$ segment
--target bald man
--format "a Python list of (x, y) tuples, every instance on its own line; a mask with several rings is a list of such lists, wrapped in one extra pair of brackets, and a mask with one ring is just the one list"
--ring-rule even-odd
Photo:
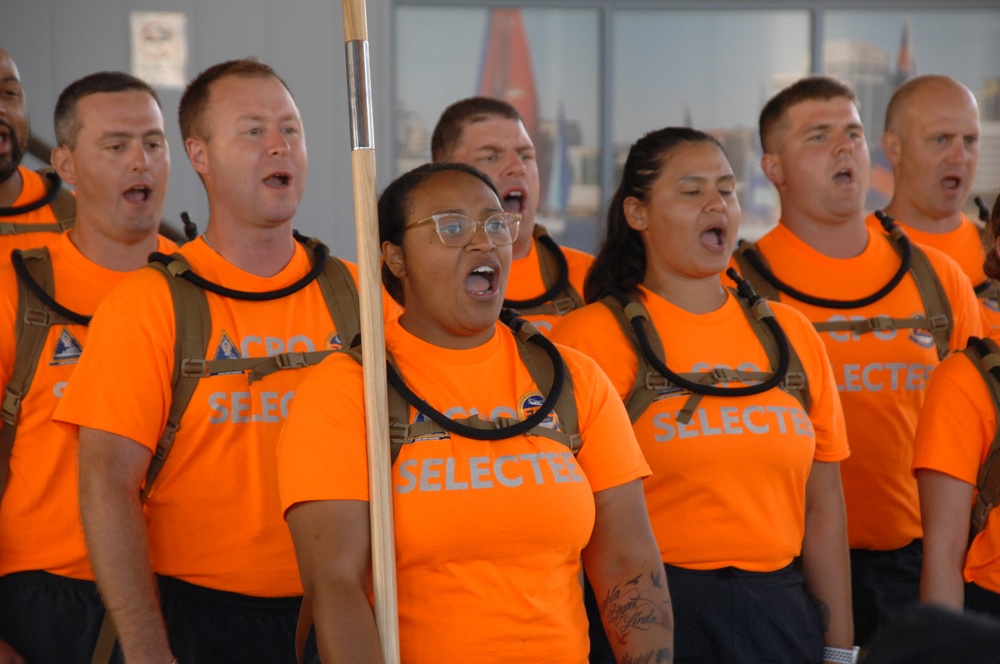
[[(976, 287), (984, 319), (990, 327), (1000, 326), (1000, 289), (988, 280), (983, 270), (984, 252), (978, 227), (962, 213), (975, 177), (979, 156), (980, 122), (976, 99), (970, 90), (955, 79), (941, 75), (925, 75), (910, 79), (896, 91), (889, 103), (882, 143), (883, 149), (892, 167), (895, 181), (894, 196), (884, 210), (899, 222), (914, 241), (941, 250), (957, 261)], [(867, 221), (879, 228), (879, 224), (872, 214)]]

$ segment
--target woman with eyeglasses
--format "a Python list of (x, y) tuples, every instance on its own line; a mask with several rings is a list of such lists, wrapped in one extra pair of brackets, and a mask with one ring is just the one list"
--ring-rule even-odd
[[(586, 663), (589, 645), (580, 581), (581, 561), (602, 599), (602, 615), (620, 661), (671, 661), (673, 623), (669, 594), (643, 500), (641, 480), (648, 473), (621, 402), (605, 376), (589, 358), (498, 322), (519, 218), (503, 211), (495, 188), (481, 172), (461, 164), (432, 164), (407, 173), (388, 186), (378, 201), (386, 289), (404, 307), (402, 316), (386, 325), (386, 348), (391, 361), (389, 407), (393, 445), (392, 483), (401, 658), (407, 663), (474, 662)], [(336, 354), (319, 366), (299, 388), (279, 444), (279, 480), (282, 503), (296, 549), (307, 600), (311, 604), (319, 652), (324, 662), (382, 662), (369, 596), (371, 582), (367, 468), (361, 366), (349, 354)]]
[(848, 455), (845, 426), (834, 379), (822, 341), (805, 318), (789, 307), (759, 300), (745, 282), (732, 291), (721, 282), (737, 238), (741, 212), (736, 195), (736, 178), (718, 140), (689, 128), (666, 128), (646, 134), (631, 147), (620, 184), (608, 211), (606, 236), (584, 288), (588, 306), (566, 316), (553, 330), (552, 339), (590, 354), (606, 372), (627, 406), (642, 451), (653, 472), (644, 483), (647, 507), (670, 584), (675, 611), (675, 662), (728, 664), (854, 661), (848, 555), (838, 462)]

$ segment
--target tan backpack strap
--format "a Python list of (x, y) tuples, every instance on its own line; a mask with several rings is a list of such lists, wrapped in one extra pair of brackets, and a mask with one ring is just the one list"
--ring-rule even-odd
[[(569, 279), (568, 266), (564, 255), (543, 225), (536, 224), (533, 231), (533, 239), (535, 243), (543, 285), (545, 290), (542, 296), (521, 301), (505, 300), (505, 307), (516, 309), (521, 316), (545, 314), (561, 316), (586, 304)], [(565, 285), (555, 293), (551, 291), (558, 287), (560, 279), (565, 279)]]
[(75, 225), (76, 206), (76, 199), (72, 192), (61, 186), (61, 181), (53, 168), (47, 168), (39, 171), (48, 185), (59, 187), (50, 205), (52, 211), (59, 229), (64, 232)]
[(937, 275), (925, 252), (916, 244), (909, 241), (902, 229), (897, 224), (891, 231), (888, 237), (893, 247), (901, 256), (903, 255), (902, 240), (905, 239), (909, 244), (911, 251), (910, 274), (915, 282), (925, 310), (926, 318), (923, 325), (913, 326), (922, 329), (928, 329), (934, 340), (939, 360), (942, 360), (950, 354), (950, 336), (953, 326), (952, 310), (947, 296)]
[[(660, 393), (671, 385), (649, 362), (642, 349), (632, 324), (632, 319), (639, 318), (649, 321), (648, 313), (637, 296), (629, 294), (629, 304), (623, 307), (620, 301), (613, 295), (607, 295), (599, 301), (611, 311), (632, 348), (638, 364), (635, 380), (625, 403), (631, 421), (633, 425)], [(654, 327), (649, 325), (649, 342), (653, 351), (662, 357), (664, 352), (660, 338)]]
[[(141, 496), (146, 499), (171, 449), (182, 417), (201, 378), (231, 372), (249, 372), (248, 379), (250, 384), (280, 370), (296, 369), (317, 364), (335, 351), (329, 350), (284, 353), (261, 358), (207, 359), (211, 330), (211, 319), (205, 290), (181, 276), (192, 268), (180, 254), (174, 254), (169, 262), (151, 261), (150, 266), (164, 275), (170, 288), (176, 322), (176, 336), (174, 354), (173, 391), (168, 419), (147, 472), (146, 480)], [(326, 261), (317, 279), (342, 344), (349, 345), (360, 329), (359, 307), (354, 279), (342, 261), (328, 255), (328, 250), (317, 239), (304, 239), (305, 245), (314, 253), (326, 254)]]
[(927, 329), (932, 332), (936, 330), (947, 330), (949, 326), (948, 318), (941, 316), (936, 316), (932, 318), (922, 317), (914, 317), (902, 319), (883, 315), (865, 319), (830, 321), (825, 321), (813, 323), (813, 327), (820, 332), (836, 331), (851, 332), (859, 335), (871, 332), (904, 329)]
[[(416, 442), (425, 437), (436, 437), (450, 435), (445, 428), (430, 419), (410, 422), (410, 406), (396, 388), (390, 383), (387, 388), (391, 453), (391, 462), (395, 462), (403, 445)], [(554, 409), (560, 424), (559, 430), (540, 425), (533, 426), (527, 434), (547, 437), (569, 448), (575, 456), (582, 447), (578, 416), (570, 373), (565, 365), (563, 387)], [(540, 393), (549, 393), (556, 376), (546, 349), (528, 340), (535, 335), (541, 334), (536, 328), (522, 319), (518, 319), (519, 328), (514, 332), (519, 354)], [(480, 430), (495, 430), (519, 424), (518, 420), (502, 417), (487, 421), (473, 415), (468, 418), (455, 420), (456, 423)], [(343, 351), (361, 364), (360, 346)], [(396, 373), (401, 376), (393, 363)], [(387, 361), (393, 364), (390, 356)]]
[[(552, 388), (555, 378), (554, 370), (551, 359), (542, 347), (530, 341), (533, 336), (542, 334), (531, 323), (522, 320), (514, 334), (520, 357), (525, 364), (535, 384), (542, 394), (548, 394)], [(580, 433), (578, 410), (576, 405), (571, 373), (566, 366), (562, 390), (554, 407), (563, 433), (570, 438), (568, 443), (559, 435), (559, 431), (540, 426), (533, 428), (531, 433), (545, 436), (558, 441), (570, 448), (574, 455), (578, 453), (582, 445)]]
[(780, 301), (780, 291), (764, 277), (751, 261), (751, 257), (766, 267), (768, 265), (766, 259), (753, 242), (741, 240), (734, 251), (733, 258), (737, 264), (741, 276), (751, 283), (755, 292), (768, 301)]
[[(540, 268), (544, 284), (547, 289), (556, 284), (560, 277), (559, 260), (554, 253), (559, 252), (562, 262), (566, 261), (565, 256), (545, 227), (540, 224), (535, 224), (533, 231), (539, 258)], [(553, 314), (564, 315), (570, 311), (584, 306), (585, 302), (580, 294), (569, 279), (567, 266), (566, 285), (562, 293), (550, 302)]]
[[(412, 443), (417, 437), (428, 434), (421, 432), (421, 425), (433, 425), (436, 432), (441, 427), (429, 420), (417, 423), (410, 423), (409, 419), (410, 407), (402, 395), (391, 386), (387, 386), (387, 409), (389, 417), (391, 465), (395, 463), (404, 444)], [(387, 355), (387, 362), (392, 363), (392, 358)]]
[[(1000, 439), (1000, 426), (994, 433), (994, 438), (989, 452), (978, 473), (976, 498), (970, 517), (970, 541), (985, 528), (990, 512), (1000, 499)], [(994, 404), (995, 410), (1000, 422), (1000, 382), (992, 370), (1000, 368), (1000, 349), (992, 339), (988, 338), (982, 340), (972, 337), (969, 344), (963, 351), (980, 373), (988, 388)]]
[(163, 274), (169, 287), (173, 305), (176, 327), (171, 401), (166, 425), (157, 443), (156, 449), (147, 471), (145, 483), (140, 495), (143, 500), (148, 499), (155, 480), (163, 466), (174, 442), (176, 433), (180, 427), (180, 421), (197, 387), (200, 376), (192, 375), (184, 371), (185, 359), (206, 358), (211, 329), (211, 319), (206, 296), (203, 290), (178, 276), (191, 267), (180, 254), (173, 254), (174, 261), (165, 266), (156, 262), (150, 262), (149, 267)]
[[(50, 307), (29, 286), (19, 272), (18, 277), (18, 308), (15, 323), (15, 359), (10, 378), (4, 390), (0, 414), (3, 425), (0, 429), (0, 500), (9, 474), (9, 462), (16, 436), (22, 404), (29, 391), (51, 327), (58, 324), (81, 324), (62, 315)], [(11, 261), (24, 266), (28, 277), (50, 298), (54, 298), (55, 288), (52, 266), (47, 248), (42, 247), (28, 250), (15, 251)]]
[[(41, 302), (22, 280), (18, 278), (18, 309), (15, 324), (15, 360), (10, 379), (5, 389), (0, 417), (3, 423), (0, 433), (0, 498), (1, 500), (9, 472), (9, 462), (15, 438), (23, 400), (27, 395), (46, 341), (50, 324), (49, 313)], [(46, 248), (22, 252), (25, 266), (36, 282), (48, 293), (54, 293), (52, 270)]]
[[(307, 238), (304, 244), (315, 253), (320, 245), (327, 256), (323, 271), (318, 275), (317, 280), (343, 348), (349, 348), (360, 336), (360, 313), (357, 288), (353, 277), (344, 262), (328, 254), (328, 250), (316, 238)], [(277, 371), (301, 368), (316, 365), (336, 350), (319, 350), (302, 352), (286, 352), (262, 358), (221, 359), (217, 360), (186, 360), (183, 369), (189, 375), (203, 377), (224, 373), (249, 371), (248, 380), (251, 384)]]
[(196, 379), (230, 373), (248, 373), (248, 384), (252, 384), (258, 380), (282, 370), (291, 370), (316, 365), (336, 350), (320, 350), (318, 351), (289, 351), (271, 356), (224, 359), (205, 359), (183, 358), (180, 369), (182, 376)]
[(110, 615), (110, 611), (105, 608), (91, 660), (91, 664), (109, 664), (113, 661), (111, 659), (118, 636), (116, 628)]
[[(360, 309), (358, 293), (355, 281), (345, 264), (338, 258), (328, 254), (323, 272), (316, 278), (325, 299), (343, 348), (347, 348), (353, 345), (355, 340), (360, 333)], [(315, 251), (316, 247), (321, 244), (316, 238), (309, 238), (306, 242), (307, 247)]]
[[(391, 455), (391, 464), (395, 463), (401, 449), (402, 445), (410, 443), (420, 436), (443, 431), (437, 424), (429, 421), (410, 424), (409, 419), (409, 405), (393, 386), (387, 385), (387, 392)], [(361, 345), (356, 345), (342, 351), (360, 365), (364, 363)], [(387, 363), (393, 363), (392, 357), (387, 353)], [(421, 425), (431, 425), (425, 428)]]
[[(733, 289), (729, 289), (743, 310), (766, 354), (771, 368), (778, 367), (780, 360), (780, 353), (776, 339), (764, 321), (768, 317), (773, 318), (773, 314), (766, 300), (759, 300), (752, 306)], [(806, 413), (811, 412), (811, 398), (808, 387), (808, 377), (793, 344), (789, 340), (788, 344), (789, 356), (789, 366), (780, 387), (796, 399), (802, 406)], [(772, 374), (762, 373), (763, 378), (758, 377), (752, 380), (764, 380)]]
[[(648, 343), (658, 358), (663, 358), (663, 347), (655, 327), (651, 324), (648, 313), (637, 296), (629, 294), (629, 304), (623, 308), (617, 298), (610, 295), (600, 300), (612, 312), (633, 349), (638, 365), (635, 382), (626, 400), (626, 407), (633, 425), (661, 392), (673, 384), (655, 369), (644, 353), (633, 326), (633, 319), (645, 319)], [(772, 368), (779, 366), (780, 356), (777, 341), (763, 319), (773, 316), (766, 301), (760, 299), (753, 307), (733, 291), (733, 295), (739, 303), (764, 349)], [(750, 371), (716, 368), (711, 371), (678, 373), (677, 376), (689, 381), (709, 385), (739, 382), (763, 382), (774, 376), (772, 372)], [(798, 400), (808, 413), (810, 408), (807, 375), (793, 346), (789, 343), (789, 367), (780, 387)], [(678, 413), (677, 420), (685, 424), (689, 422), (702, 398), (701, 394), (691, 393)]]

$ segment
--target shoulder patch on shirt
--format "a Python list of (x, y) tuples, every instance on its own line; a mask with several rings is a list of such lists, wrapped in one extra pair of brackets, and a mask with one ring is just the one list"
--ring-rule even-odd
[(214, 360), (233, 359), (242, 359), (239, 350), (225, 331), (223, 331), (213, 357)]
[[(544, 398), (538, 391), (533, 391), (524, 395), (519, 399), (518, 408), (518, 416), (522, 421), (528, 418), (539, 410), (542, 406), (544, 402)], [(542, 421), (539, 426), (545, 427), (557, 431), (561, 431), (557, 415), (554, 411)]]
[(77, 362), (82, 352), (82, 346), (78, 341), (69, 331), (66, 326), (62, 326), (54, 351), (49, 363), (50, 366), (73, 364)]
[(330, 333), (327, 337), (325, 341), (325, 348), (328, 350), (340, 350), (344, 348), (343, 343), (340, 338), (337, 332), (335, 331)]
[[(933, 335), (928, 329), (916, 328), (910, 331), (908, 338), (917, 345), (923, 348), (933, 348), (935, 345), (935, 341)], [(923, 317), (923, 314), (919, 313), (915, 313), (910, 315), (912, 318)]]

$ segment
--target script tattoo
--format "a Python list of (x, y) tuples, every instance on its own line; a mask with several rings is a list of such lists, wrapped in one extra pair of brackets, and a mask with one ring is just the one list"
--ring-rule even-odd
[(672, 650), (664, 648), (634, 656), (626, 654), (620, 664), (669, 664), (672, 660)]
[[(640, 582), (643, 576), (641, 574), (621, 584), (617, 584), (608, 590), (600, 606), (601, 611), (609, 630), (620, 645), (627, 645), (628, 637), (635, 631), (646, 631), (655, 627), (672, 629), (672, 622), (656, 599), (643, 592)], [(641, 662), (652, 662), (669, 661), (669, 650), (667, 661), (658, 658), (663, 651), (651, 651), (645, 655), (634, 657), (626, 661)], [(662, 572), (650, 572), (650, 582), (658, 588), (663, 588)]]

